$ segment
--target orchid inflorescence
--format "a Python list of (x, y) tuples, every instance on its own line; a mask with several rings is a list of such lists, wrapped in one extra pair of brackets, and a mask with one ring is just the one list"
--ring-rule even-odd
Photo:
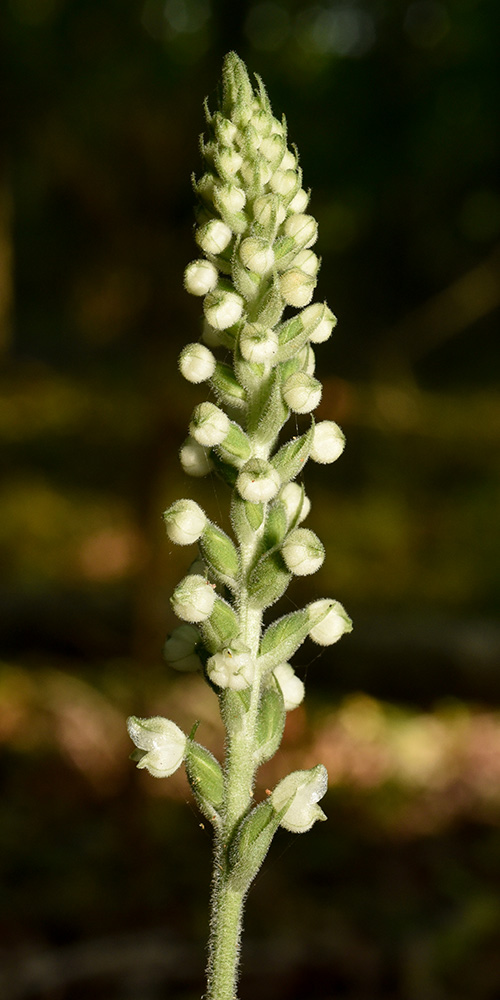
[[(287, 775), (258, 806), (252, 798), (257, 767), (274, 755), (280, 744), (286, 715), (303, 701), (304, 686), (289, 661), (306, 637), (323, 646), (332, 645), (352, 626), (340, 602), (321, 598), (263, 628), (263, 612), (283, 595), (292, 577), (314, 574), (324, 562), (324, 547), (314, 531), (302, 526), (311, 508), (302, 483), (295, 481), (309, 459), (322, 464), (333, 463), (343, 452), (345, 437), (336, 422), (311, 418), (309, 428), (283, 444), (277, 439), (292, 414), (311, 414), (321, 399), (322, 385), (315, 375), (314, 347), (328, 340), (337, 321), (326, 303), (312, 303), (320, 261), (312, 249), (317, 239), (317, 221), (307, 212), (309, 193), (304, 189), (296, 150), (287, 146), (286, 123), (275, 118), (260, 78), (254, 91), (244, 64), (234, 52), (225, 58), (220, 106), (213, 114), (205, 107), (208, 137), (200, 142), (205, 171), (193, 184), (198, 198), (195, 238), (203, 256), (186, 266), (185, 290), (203, 299), (204, 324), (202, 341), (185, 345), (178, 362), (183, 377), (192, 384), (207, 382), (213, 398), (195, 406), (179, 457), (185, 473), (199, 478), (213, 472), (231, 488), (230, 510), (233, 538), (210, 520), (197, 502), (188, 498), (175, 501), (163, 515), (169, 540), (184, 547), (198, 544), (199, 556), (174, 591), (170, 603), (181, 624), (165, 642), (166, 662), (179, 671), (201, 671), (218, 696), (227, 735), (225, 765), (174, 723), (164, 718), (128, 719), (129, 733), (137, 748), (132, 757), (155, 777), (168, 777), (184, 762), (195, 799), (215, 830), (215, 858), (207, 1000), (233, 1000), (243, 900), (279, 826), (301, 833), (326, 816), (318, 804), (327, 789), (327, 774), (323, 764)], [(288, 306), (295, 311), (284, 318)]]

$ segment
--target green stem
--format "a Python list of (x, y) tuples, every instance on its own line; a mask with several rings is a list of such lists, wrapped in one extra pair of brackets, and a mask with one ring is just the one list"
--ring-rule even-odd
[[(247, 710), (234, 714), (222, 694), (221, 707), (227, 730), (227, 749), (225, 771), (225, 799), (222, 820), (222, 830), (216, 836), (214, 859), (214, 876), (211, 908), (207, 1000), (236, 1000), (236, 990), (243, 907), (245, 893), (235, 889), (232, 882), (228, 856), (228, 847), (238, 824), (251, 808), (256, 767), (255, 758), (255, 736), (261, 689), (261, 677), (256, 675), (250, 694), (250, 700)], [(240, 624), (240, 637), (257, 658), (262, 627), (262, 610), (251, 606), (247, 589), (249, 576), (255, 560), (265, 522), (265, 515), (262, 525), (246, 545), (240, 545), (241, 575), (238, 596), (238, 612)], [(247, 430), (251, 441), (262, 405), (261, 392), (257, 391), (249, 401), (249, 418)], [(267, 443), (261, 450), (262, 457), (268, 458), (270, 447)], [(234, 692), (226, 692), (230, 698)]]

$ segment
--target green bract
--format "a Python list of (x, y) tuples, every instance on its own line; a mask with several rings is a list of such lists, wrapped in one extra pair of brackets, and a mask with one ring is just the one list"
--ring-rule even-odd
[[(214, 828), (215, 862), (207, 1000), (234, 1000), (243, 899), (279, 827), (303, 833), (325, 815), (318, 804), (328, 785), (324, 765), (286, 775), (258, 806), (253, 801), (256, 769), (277, 752), (287, 714), (301, 703), (305, 688), (289, 661), (308, 636), (321, 645), (331, 645), (352, 625), (340, 603), (324, 597), (263, 627), (263, 612), (282, 596), (293, 577), (315, 573), (324, 560), (324, 546), (312, 529), (300, 527), (311, 507), (300, 480), (308, 460), (332, 464), (344, 449), (344, 434), (332, 420), (316, 423), (311, 415), (321, 399), (322, 384), (315, 376), (315, 349), (332, 334), (337, 319), (325, 303), (313, 301), (320, 261), (312, 247), (317, 241), (318, 225), (310, 213), (296, 151), (288, 147), (286, 123), (274, 117), (265, 88), (257, 76), (254, 89), (242, 60), (233, 52), (224, 61), (221, 99), (214, 112), (205, 107), (207, 133), (200, 144), (204, 167), (193, 183), (197, 199), (195, 236), (198, 256), (184, 270), (185, 291), (199, 298), (204, 316), (203, 342), (186, 344), (179, 358), (180, 372), (189, 383), (207, 383), (207, 400), (196, 403), (179, 457), (188, 476), (216, 475), (229, 490), (232, 536), (210, 521), (194, 499), (175, 500), (164, 514), (169, 541), (182, 545), (198, 544), (199, 558), (173, 591), (170, 605), (184, 624), (175, 628), (165, 646), (165, 658), (177, 671), (201, 671), (218, 698), (226, 733), (226, 754), (222, 767), (212, 753), (165, 719), (130, 720), (130, 733), (138, 748), (135, 759), (155, 776), (169, 775), (184, 761), (196, 802)], [(304, 414), (302, 433), (295, 433), (297, 419), (290, 414)]]

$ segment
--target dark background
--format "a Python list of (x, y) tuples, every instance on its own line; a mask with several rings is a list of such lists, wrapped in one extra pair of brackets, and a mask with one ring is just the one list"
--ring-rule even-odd
[(355, 621), (354, 633), (324, 652), (307, 644), (295, 658), (307, 688), (306, 706), (290, 714), (283, 749), (263, 773), (260, 791), (292, 769), (324, 761), (331, 772), (325, 822), (303, 838), (280, 832), (248, 901), (241, 996), (291, 1000), (486, 1000), (500, 997), (500, 734), (498, 305), (500, 300), (499, 14), (497, 0), (370, 0), (247, 2), (208, 0), (7, 0), (2, 8), (3, 150), (0, 160), (0, 304), (1, 382), (0, 587), (2, 794), (0, 801), (0, 987), (4, 1000), (152, 1000), (202, 995), (211, 845), (180, 774), (161, 783), (137, 772), (128, 760), (125, 715), (166, 714), (188, 730), (200, 718), (199, 738), (216, 751), (222, 745), (215, 700), (199, 678), (173, 676), (161, 663), (162, 642), (174, 622), (167, 599), (191, 558), (164, 536), (160, 512), (181, 495), (196, 497), (217, 520), (227, 500), (222, 485), (183, 477), (176, 457), (192, 408), (205, 394), (178, 377), (175, 358), (184, 343), (200, 336), (200, 304), (182, 291), (182, 269), (194, 257), (191, 173), (198, 170), (203, 98), (213, 101), (223, 56), (232, 47), (264, 78), (277, 117), (285, 112), (319, 224), (320, 293), (339, 316), (338, 331), (316, 354), (325, 389), (319, 416), (337, 420), (347, 434), (347, 450), (335, 467), (308, 466), (305, 480), (314, 505), (309, 522), (326, 544), (328, 559), (318, 575), (293, 583), (284, 609), (322, 595), (340, 599)]

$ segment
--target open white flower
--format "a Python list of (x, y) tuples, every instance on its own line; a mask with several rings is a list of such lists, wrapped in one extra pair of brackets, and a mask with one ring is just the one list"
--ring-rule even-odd
[(319, 645), (331, 645), (338, 641), (342, 635), (352, 631), (352, 622), (342, 605), (337, 601), (326, 599), (321, 599), (308, 605), (307, 610), (313, 625), (309, 632), (310, 638)]
[(229, 688), (233, 690), (242, 690), (250, 686), (254, 679), (256, 667), (255, 660), (248, 649), (226, 647), (209, 658), (206, 667), (209, 678), (216, 686), (223, 688)]
[(185, 758), (187, 742), (187, 738), (180, 728), (173, 722), (162, 717), (155, 717), (143, 719), (132, 716), (127, 721), (127, 728), (131, 739), (142, 754), (133, 757), (137, 760), (137, 768), (146, 768), (152, 776), (160, 778), (172, 775), (180, 766)]
[(293, 772), (279, 782), (271, 795), (271, 802), (274, 808), (278, 813), (290, 799), (289, 805), (280, 821), (280, 825), (291, 832), (299, 833), (308, 831), (316, 820), (323, 820), (327, 818), (322, 809), (317, 804), (327, 791), (328, 779), (326, 768), (320, 764), (310, 770), (303, 770)]

